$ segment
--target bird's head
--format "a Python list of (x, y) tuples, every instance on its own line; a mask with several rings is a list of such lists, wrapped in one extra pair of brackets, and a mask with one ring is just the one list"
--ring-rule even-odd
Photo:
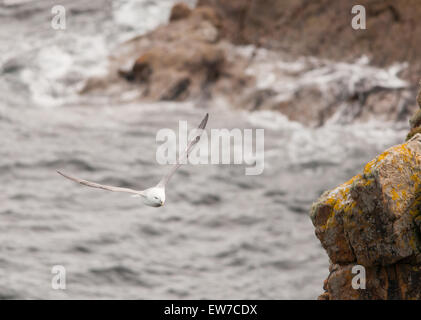
[(146, 204), (153, 207), (160, 207), (164, 205), (165, 201), (165, 190), (162, 188), (152, 188), (146, 191), (145, 204)]

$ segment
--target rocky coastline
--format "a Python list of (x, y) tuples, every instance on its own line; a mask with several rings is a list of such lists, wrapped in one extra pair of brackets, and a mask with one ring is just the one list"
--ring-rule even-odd
[[(286, 8), (282, 1), (273, 0), (252, 10), (253, 1), (241, 0), (229, 2), (200, 0), (194, 9), (181, 2), (174, 6), (167, 23), (146, 34), (134, 38), (122, 44), (111, 53), (107, 75), (88, 79), (81, 90), (83, 94), (105, 94), (115, 101), (125, 100), (140, 101), (192, 101), (197, 105), (224, 104), (230, 107), (249, 110), (266, 110), (279, 111), (289, 119), (310, 126), (320, 126), (330, 122), (347, 123), (358, 121), (406, 121), (416, 108), (412, 98), (416, 91), (411, 79), (416, 66), (399, 54), (382, 60), (377, 50), (358, 50), (359, 54), (348, 54), (348, 48), (338, 49), (341, 54), (327, 54), (321, 48), (326, 46), (310, 47), (307, 41), (298, 41), (292, 33), (297, 32), (292, 16), (285, 17), (282, 12), (309, 14), (313, 11), (312, 6)], [(315, 18), (322, 21), (331, 9), (327, 8)], [(320, 9), (324, 2), (316, 1), (313, 5)], [(307, 43), (307, 47), (299, 49), (298, 43)], [(309, 24), (306, 30), (299, 30), (315, 32)], [(275, 21), (281, 21), (282, 26), (275, 27)], [(286, 34), (279, 36), (279, 27)], [(379, 63), (385, 59), (388, 63)], [(322, 35), (324, 30), (317, 30)], [(298, 21), (304, 17), (297, 16)]]

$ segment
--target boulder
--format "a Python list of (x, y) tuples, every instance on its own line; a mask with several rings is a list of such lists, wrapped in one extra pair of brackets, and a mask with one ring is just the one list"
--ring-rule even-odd
[[(202, 7), (191, 9), (186, 4), (176, 4), (172, 10), (169, 23), (158, 27), (149, 33), (132, 39), (120, 45), (111, 55), (109, 70), (105, 79), (90, 79), (81, 92), (85, 93), (94, 93), (100, 90), (117, 93), (125, 90), (130, 91), (136, 90), (138, 94), (131, 96), (145, 100), (154, 101), (165, 100), (178, 101), (207, 97), (228, 92), (235, 97), (235, 92), (240, 92), (246, 83), (253, 83), (253, 77), (245, 74), (247, 59), (236, 55), (232, 45), (220, 39), (220, 17), (214, 10), (208, 7)], [(114, 86), (120, 86), (120, 90), (109, 90)], [(127, 79), (126, 84), (122, 83), (121, 78)], [(103, 83), (109, 83), (107, 88)]]
[(223, 51), (219, 48), (207, 43), (200, 43), (196, 42), (188, 45), (180, 43), (173, 44), (171, 50), (164, 44), (160, 46), (155, 46), (144, 53), (136, 60), (130, 73), (125, 75), (128, 80), (143, 84), (148, 88), (144, 95), (155, 100), (183, 100), (189, 96), (194, 95), (199, 95), (203, 86), (214, 83), (221, 76), (225, 61), (225, 56)]
[[(316, 229), (315, 233), (331, 260), (331, 272), (325, 284), (325, 293), (319, 298), (326, 299), (404, 299), (421, 297), (421, 257), (420, 253), (421, 243), (421, 134), (417, 134), (405, 143), (390, 148), (367, 164), (363, 172), (342, 185), (330, 191), (325, 192), (313, 206), (311, 212), (311, 219)], [(366, 268), (367, 276), (367, 288), (355, 290), (351, 285), (353, 265), (360, 265)]]

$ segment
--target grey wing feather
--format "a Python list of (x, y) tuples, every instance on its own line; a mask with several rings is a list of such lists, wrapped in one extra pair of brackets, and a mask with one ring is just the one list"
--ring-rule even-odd
[(181, 160), (188, 157), (193, 148), (200, 140), (202, 133), (206, 126), (209, 116), (207, 112), (205, 116), (199, 125), (197, 129), (199, 130), (197, 134), (188, 144), (183, 154), (181, 154), (177, 160), (177, 163), (173, 165), (167, 175), (163, 177), (159, 183), (158, 183), (157, 187), (161, 187), (165, 188), (170, 179), (178, 168), (182, 165)]
[(104, 185), (92, 182), (67, 175), (57, 170), (57, 173), (68, 179), (76, 182), (83, 185), (95, 188), (116, 192), (125, 192), (134, 194), (139, 195), (143, 195), (143, 191), (135, 190), (127, 188), (116, 187), (112, 186)]

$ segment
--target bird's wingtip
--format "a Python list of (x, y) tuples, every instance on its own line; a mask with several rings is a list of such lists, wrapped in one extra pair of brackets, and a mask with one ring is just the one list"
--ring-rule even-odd
[(62, 172), (61, 171), (56, 169), (56, 172), (60, 175), (64, 177), (66, 177), (66, 175)]
[(205, 117), (204, 117), (199, 126), (200, 129), (204, 129), (205, 128), (209, 117), (209, 113), (206, 113)]

